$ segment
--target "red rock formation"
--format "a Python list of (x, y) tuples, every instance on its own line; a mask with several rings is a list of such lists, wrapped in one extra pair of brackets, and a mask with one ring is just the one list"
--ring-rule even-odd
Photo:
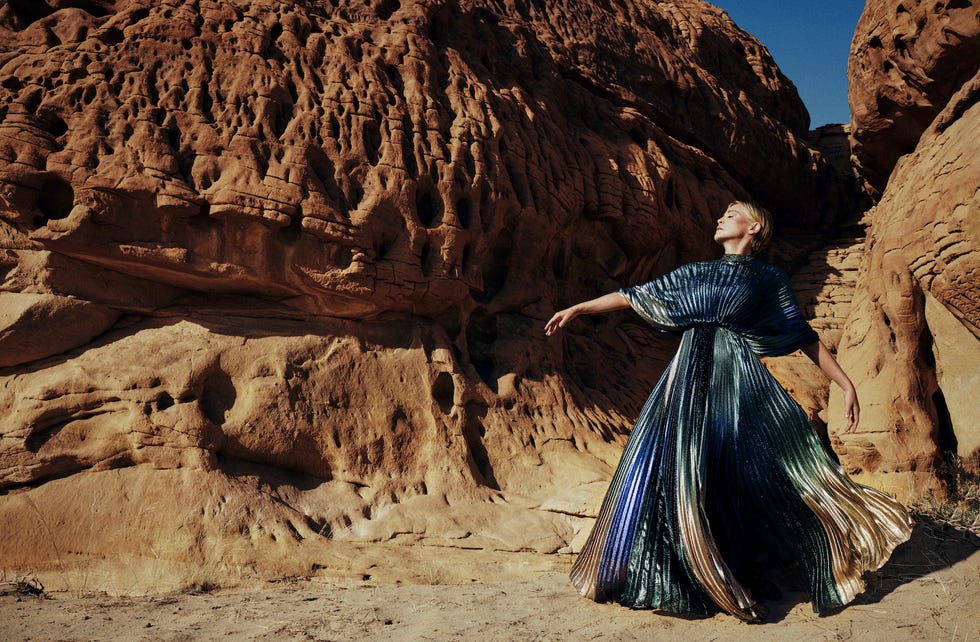
[(916, 0), (874, 0), (867, 3), (856, 29), (849, 62), (849, 101), (852, 112), (852, 146), (858, 169), (874, 191), (880, 194), (900, 156), (910, 153), (916, 148), (920, 137), (946, 105), (949, 98), (980, 69), (980, 21), (975, 3), (962, 0), (927, 2)]
[(7, 418), (0, 447), (0, 519), (21, 525), (25, 538), (0, 542), (10, 563), (35, 563), (44, 515), (65, 525), (51, 539), (112, 517), (112, 537), (76, 536), (71, 550), (98, 554), (162, 552), (183, 559), (208, 553), (202, 542), (246, 537), (254, 549), (325, 539), (419, 541), (510, 550), (570, 551), (607, 481), (626, 429), (671, 350), (628, 315), (582, 320), (561, 339), (545, 340), (540, 327), (555, 308), (717, 252), (710, 241), (714, 218), (730, 199), (751, 194), (772, 206), (785, 230), (826, 228), (846, 197), (834, 170), (803, 143), (806, 111), (763, 47), (711, 6), (697, 2), (359, 2), (51, 1), (43, 3), (6, 2), (0, 10), (0, 228), (2, 242), (0, 407)]
[[(980, 435), (975, 426), (973, 393), (980, 353), (980, 298), (978, 294), (980, 226), (975, 212), (980, 211), (980, 167), (972, 134), (980, 125), (980, 75), (964, 85), (922, 137), (914, 153), (900, 160), (878, 205), (871, 211), (868, 247), (858, 278), (860, 285), (841, 345), (841, 363), (858, 379), (866, 432), (839, 436), (840, 460), (850, 472), (909, 499), (938, 488), (935, 471), (946, 451), (960, 456), (969, 469), (976, 470), (980, 461)], [(839, 410), (840, 399), (831, 395), (830, 415)]]
[[(980, 438), (976, 429), (970, 389), (975, 391), (980, 350), (980, 296), (977, 289), (980, 266), (976, 258), (980, 234), (976, 214), (980, 207), (980, 170), (974, 136), (980, 125), (980, 29), (976, 8), (968, 3), (935, 4), (882, 2), (868, 3), (855, 37), (849, 74), (854, 122), (854, 152), (864, 176), (873, 186), (885, 187), (880, 202), (866, 215), (871, 224), (852, 310), (840, 346), (840, 361), (855, 377), (864, 406), (861, 434), (834, 436), (842, 464), (851, 473), (912, 500), (943, 486), (935, 471), (947, 456), (958, 455), (969, 471), (980, 467)], [(832, 394), (829, 415), (839, 411), (840, 398)]]

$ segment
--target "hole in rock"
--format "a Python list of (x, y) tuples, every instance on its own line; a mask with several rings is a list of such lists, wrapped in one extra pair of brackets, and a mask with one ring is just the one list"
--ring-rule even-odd
[(65, 134), (68, 130), (68, 125), (63, 119), (56, 115), (50, 114), (41, 119), (41, 126), (43, 130), (50, 134), (53, 138), (58, 138)]
[(403, 121), (403, 130), (401, 142), (402, 152), (402, 159), (406, 172), (411, 176), (416, 176), (418, 173), (418, 164), (415, 153), (412, 125), (410, 118), (406, 117)]
[(389, 253), (395, 241), (387, 238), (383, 237), (375, 244), (375, 257), (376, 261), (381, 261), (385, 259)]
[(471, 207), (469, 199), (464, 197), (459, 199), (456, 203), (456, 214), (460, 224), (464, 229), (468, 229), (471, 222)]
[(442, 411), (447, 414), (451, 411), (454, 404), (455, 386), (452, 375), (448, 372), (440, 372), (432, 386), (432, 396)]
[(381, 1), (376, 8), (376, 12), (379, 18), (383, 20), (388, 20), (394, 12), (400, 8), (400, 2), (397, 0), (381, 0)]
[(347, 184), (345, 194), (349, 211), (355, 211), (359, 205), (364, 196), (364, 190), (360, 183), (352, 176), (350, 176), (348, 186)]
[(208, 377), (204, 385), (199, 403), (202, 411), (206, 417), (218, 426), (224, 424), (228, 412), (234, 405), (237, 397), (237, 393), (230, 376), (220, 368), (216, 368)]
[(434, 266), (434, 262), (432, 255), (431, 247), (429, 243), (425, 241), (420, 251), (420, 264), (422, 272), (426, 276), (431, 276)]
[(426, 190), (421, 192), (417, 197), (416, 207), (417, 215), (421, 224), (425, 227), (429, 228), (433, 226), (436, 221), (437, 217), (440, 213), (437, 201), (430, 192)]
[(513, 237), (511, 232), (505, 228), (491, 242), (489, 256), (485, 258), (483, 277), (483, 292), (480, 298), (483, 302), (491, 300), (505, 285), (509, 274), (509, 261), (513, 246)]
[(397, 433), (405, 430), (409, 423), (408, 418), (403, 408), (396, 406), (389, 421), (389, 428), (392, 433)]
[(496, 318), (482, 310), (477, 310), (471, 315), (466, 328), (466, 338), (470, 361), (483, 381), (496, 392), (494, 345), (498, 337)]
[(155, 403), (157, 411), (162, 411), (174, 406), (175, 402), (172, 396), (168, 392), (164, 391), (157, 398)]
[(305, 538), (300, 534), (298, 530), (295, 526), (290, 520), (286, 520), (285, 524), (287, 528), (292, 536), (296, 541), (303, 541)]
[(32, 23), (49, 15), (55, 11), (44, 2), (37, 0), (8, 0), (7, 5), (8, 10), (26, 27)]
[(366, 155), (369, 163), (376, 166), (380, 157), (380, 148), (382, 143), (382, 139), (378, 122), (372, 119), (364, 120), (362, 131), (362, 138)]
[(51, 178), (42, 183), (39, 189), (37, 205), (45, 220), (53, 220), (64, 219), (69, 215), (74, 203), (74, 192), (72, 187), (68, 182), (58, 178)]
[(100, 38), (106, 45), (116, 45), (121, 43), (124, 39), (124, 34), (119, 28), (111, 27), (100, 34)]
[(494, 195), (491, 188), (486, 182), (482, 182), (480, 193), (480, 219), (481, 227), (484, 232), (489, 232), (492, 227), (493, 221), (493, 211), (490, 204), (494, 202)]
[(629, 136), (638, 147), (645, 149), (648, 143), (648, 139), (646, 135), (642, 130), (637, 127), (634, 127), (629, 129)]
[(272, 27), (269, 32), (270, 42), (275, 42), (281, 36), (283, 32), (283, 28), (281, 23), (276, 22)]
[(403, 95), (404, 89), (404, 83), (400, 72), (396, 66), (388, 63), (385, 68), (385, 72), (394, 90), (396, 95)]

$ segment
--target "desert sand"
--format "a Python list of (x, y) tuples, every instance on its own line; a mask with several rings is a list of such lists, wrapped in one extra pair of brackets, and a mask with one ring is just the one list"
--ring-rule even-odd
[(716, 215), (732, 200), (751, 197), (772, 209), (780, 236), (765, 258), (789, 271), (808, 319), (856, 382), (864, 409), (860, 432), (840, 433), (840, 395), (798, 357), (770, 363), (850, 475), (910, 503), (963, 498), (976, 533), (976, 496), (956, 486), (951, 471), (980, 474), (980, 430), (975, 418), (980, 338), (979, 184), (975, 137), (980, 121), (980, 27), (972, 4), (870, 0), (855, 32), (848, 73), (853, 120), (814, 136), (804, 104), (762, 43), (701, 0), (576, 0), (494, 1), (53, 0), (0, 3), (0, 634), (0, 639), (649, 639), (976, 639), (980, 630), (977, 537), (926, 521), (849, 608), (818, 618), (789, 577), (766, 625), (749, 627), (728, 616), (685, 619), (583, 601), (564, 578), (580, 549), (636, 414), (674, 349), (625, 313), (579, 323), (561, 338), (546, 339), (540, 328), (555, 309), (717, 254), (710, 237)]
[[(868, 576), (868, 590), (853, 603), (834, 613), (815, 615), (802, 588), (788, 576), (776, 578), (784, 592), (781, 599), (767, 603), (771, 610), (767, 623), (749, 626), (728, 615), (683, 618), (580, 599), (563, 572), (571, 565), (572, 556), (511, 554), (511, 560), (484, 552), (391, 547), (391, 571), (417, 557), (427, 558), (428, 583), (408, 585), (368, 579), (319, 576), (246, 583), (232, 589), (196, 590), (139, 596), (112, 596), (94, 592), (81, 595), (58, 589), (43, 597), (24, 594), (8, 583), (0, 591), (0, 640), (180, 640), (203, 639), (312, 640), (617, 640), (640, 639), (728, 640), (975, 640), (980, 638), (980, 537), (921, 518), (912, 537), (879, 572)], [(479, 581), (503, 573), (513, 577), (505, 581)], [(51, 586), (62, 584), (56, 574), (49, 579)]]

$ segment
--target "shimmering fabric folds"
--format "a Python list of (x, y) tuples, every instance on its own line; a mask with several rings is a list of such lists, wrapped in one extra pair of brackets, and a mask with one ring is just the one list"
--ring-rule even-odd
[(908, 539), (912, 524), (902, 505), (881, 492), (852, 482), (825, 452), (803, 411), (766, 370), (757, 356), (786, 354), (818, 339), (801, 315), (785, 273), (773, 266), (745, 256), (727, 256), (719, 260), (686, 265), (654, 281), (619, 291), (639, 314), (659, 330), (684, 332), (678, 352), (642, 409), (606, 495), (593, 530), (571, 572), (572, 581), (582, 594), (598, 601), (617, 600), (626, 605), (682, 613), (711, 613), (721, 610), (751, 621), (761, 614), (745, 583), (752, 574), (754, 554), (760, 550), (779, 551), (785, 563), (802, 568), (816, 611), (845, 604), (862, 590), (861, 574), (880, 567), (898, 544)]

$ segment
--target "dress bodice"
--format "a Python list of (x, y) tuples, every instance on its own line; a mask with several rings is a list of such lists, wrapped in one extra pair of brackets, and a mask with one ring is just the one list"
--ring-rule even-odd
[(658, 330), (679, 332), (701, 325), (720, 326), (742, 337), (756, 355), (767, 356), (786, 354), (818, 339), (803, 317), (786, 274), (778, 267), (745, 255), (725, 255), (721, 259), (687, 264), (645, 284), (622, 288), (620, 292), (640, 315)]

